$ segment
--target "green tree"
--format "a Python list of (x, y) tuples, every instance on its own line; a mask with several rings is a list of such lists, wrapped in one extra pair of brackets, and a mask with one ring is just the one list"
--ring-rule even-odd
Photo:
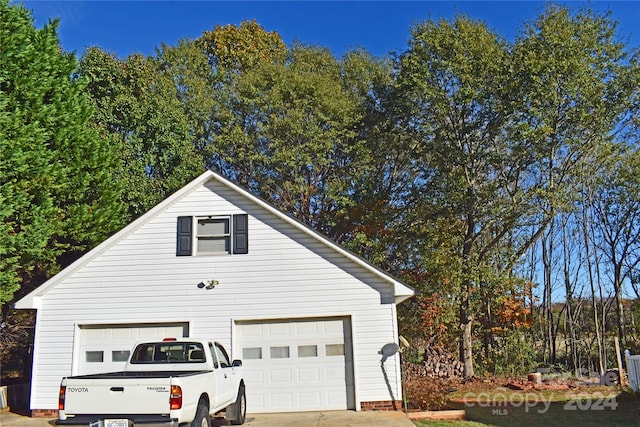
[(201, 111), (205, 122), (202, 126), (208, 166), (219, 171), (314, 228), (342, 242), (350, 240), (358, 187), (363, 188), (363, 177), (366, 170), (371, 171), (371, 150), (368, 144), (369, 123), (365, 118), (374, 102), (375, 86), (389, 79), (388, 66), (362, 51), (349, 52), (342, 60), (336, 58), (326, 49), (315, 46), (295, 45), (287, 49), (277, 33), (268, 33), (253, 21), (236, 26), (217, 27), (199, 38), (197, 43), (204, 49), (210, 68), (210, 91), (216, 101)]
[(192, 91), (204, 96), (195, 96), (196, 104), (188, 111), (197, 112), (199, 143), (206, 160), (207, 167), (220, 173), (252, 191), (257, 191), (258, 185), (257, 177), (264, 163), (256, 133), (261, 113), (243, 99), (240, 93), (239, 83), (243, 76), (255, 69), (272, 64), (283, 64), (287, 56), (287, 48), (278, 33), (267, 31), (254, 21), (246, 21), (237, 26), (231, 25), (217, 26), (211, 31), (204, 32), (195, 43), (205, 61), (206, 67), (198, 67), (198, 80), (201, 91)]
[(84, 54), (81, 61), (81, 73), (88, 81), (86, 91), (96, 109), (93, 121), (102, 134), (113, 146), (118, 147), (122, 166), (117, 172), (119, 178), (125, 185), (127, 189), (122, 198), (129, 210), (129, 217), (134, 218), (144, 213), (204, 170), (204, 160), (195, 143), (193, 128), (184, 99), (184, 85), (177, 80), (163, 53), (159, 53), (156, 57), (145, 57), (141, 55), (132, 55), (122, 60), (98, 48), (90, 48)]
[(395, 95), (392, 62), (386, 59), (374, 59), (367, 52), (355, 50), (343, 57), (343, 74), (345, 88), (358, 98), (361, 120), (356, 130), (360, 148), (356, 154), (355, 170), (351, 171), (352, 187), (347, 195), (352, 205), (335, 216), (337, 232), (331, 234), (334, 238), (378, 266), (406, 278), (410, 284), (416, 275), (420, 276), (420, 268), (416, 264), (415, 252), (417, 240), (413, 240), (411, 229), (406, 226), (413, 220), (408, 217), (406, 207), (411, 204), (411, 187), (419, 172), (415, 165), (416, 142), (398, 124), (397, 110), (394, 103)]
[(15, 292), (22, 287), (20, 294), (27, 292), (79, 255), (99, 242), (124, 223), (123, 209), (119, 200), (121, 187), (114, 177), (118, 164), (114, 149), (103, 141), (90, 123), (92, 111), (82, 91), (86, 81), (77, 75), (77, 62), (74, 54), (61, 51), (57, 34), (57, 20), (36, 30), (31, 12), (21, 5), (2, 0), (0, 6), (0, 214), (2, 220), (0, 224), (0, 303), (11, 301)]
[(260, 184), (257, 193), (281, 209), (290, 213), (320, 231), (330, 234), (334, 221), (331, 216), (350, 202), (348, 195), (352, 188), (351, 183), (359, 169), (355, 164), (367, 156), (357, 157), (364, 151), (363, 142), (357, 133), (362, 115), (358, 98), (346, 89), (342, 79), (342, 65), (326, 49), (296, 45), (290, 51), (289, 59), (283, 64), (266, 64), (244, 74), (238, 85), (242, 106), (241, 111), (254, 111), (249, 123), (253, 155), (259, 154), (260, 159), (250, 159), (261, 164), (254, 179)]
[[(409, 50), (400, 56), (398, 66), (398, 87), (404, 98), (405, 128), (414, 135), (418, 144), (416, 162), (421, 171), (414, 190), (413, 224), (424, 231), (415, 233), (425, 247), (422, 251), (425, 264), (447, 262), (447, 288), (442, 292), (456, 298), (460, 335), (460, 355), (466, 377), (473, 376), (473, 326), (483, 312), (490, 316), (490, 309), (496, 298), (516, 290), (521, 282), (512, 277), (512, 267), (521, 254), (537, 237), (523, 227), (535, 223), (536, 204), (535, 191), (528, 176), (535, 158), (527, 142), (508, 137), (514, 130), (515, 113), (508, 90), (510, 58), (507, 44), (483, 24), (458, 16), (453, 22), (426, 22), (414, 27)], [(424, 232), (433, 227), (448, 238), (450, 249), (445, 257), (438, 251), (431, 250), (434, 240), (428, 241)], [(431, 253), (438, 254), (438, 260), (428, 261)]]
[[(492, 330), (492, 314), (502, 295), (510, 295), (515, 302), (525, 290), (517, 269), (522, 257), (538, 239), (555, 235), (550, 227), (556, 215), (574, 209), (581, 193), (576, 185), (588, 164), (599, 164), (606, 154), (606, 143), (615, 139), (631, 114), (637, 78), (635, 61), (615, 38), (615, 25), (607, 15), (598, 15), (588, 10), (572, 15), (567, 8), (550, 6), (529, 24), (515, 43), (510, 45), (488, 30), (484, 24), (459, 16), (451, 22), (428, 22), (415, 26), (409, 48), (398, 60), (398, 96), (404, 117), (399, 123), (416, 139), (416, 165), (421, 170), (408, 216), (414, 226), (413, 238), (422, 243), (424, 249), (416, 251), (426, 272), (444, 271), (439, 265), (442, 253), (431, 249), (436, 239), (427, 240), (429, 227), (439, 229), (457, 249), (449, 253), (446, 283), (454, 284), (447, 293), (458, 300), (461, 357), (465, 366), (465, 376), (473, 375), (473, 351), (474, 325), (478, 320), (485, 331)], [(432, 253), (439, 257), (432, 261), (427, 260)]]

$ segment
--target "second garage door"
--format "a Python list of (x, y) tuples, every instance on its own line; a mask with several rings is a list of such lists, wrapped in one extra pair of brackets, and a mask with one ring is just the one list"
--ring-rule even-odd
[(237, 346), (243, 361), (245, 379), (247, 386), (247, 410), (254, 413), (273, 412), (354, 409), (353, 363), (351, 337), (351, 326), (348, 318), (333, 318), (317, 319), (313, 318), (282, 321), (257, 321), (237, 323)]
[(89, 374), (119, 371), (123, 369), (130, 354), (131, 348), (136, 341), (146, 339), (161, 339), (167, 337), (188, 337), (188, 323), (169, 323), (167, 324), (134, 324), (112, 325), (86, 325), (80, 326), (78, 349), (78, 374)]

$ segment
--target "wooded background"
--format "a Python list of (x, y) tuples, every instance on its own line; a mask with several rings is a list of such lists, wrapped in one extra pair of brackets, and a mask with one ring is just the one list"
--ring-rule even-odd
[(601, 372), (614, 365), (613, 337), (618, 337), (624, 347), (640, 353), (640, 162), (640, 52), (627, 44), (610, 15), (551, 4), (525, 24), (516, 40), (509, 41), (470, 17), (416, 23), (405, 51), (378, 58), (359, 48), (338, 58), (321, 45), (287, 44), (252, 20), (237, 26), (218, 26), (196, 38), (158, 47), (155, 55), (120, 58), (96, 46), (77, 56), (60, 48), (56, 21), (37, 29), (30, 11), (21, 5), (0, 0), (0, 263), (3, 365), (28, 370), (24, 362), (31, 336), (32, 313), (12, 311), (11, 304), (208, 168), (226, 177), (417, 289), (417, 296), (398, 306), (402, 335), (413, 344), (404, 357), (417, 362), (430, 353), (446, 359), (453, 353), (460, 362), (453, 367), (465, 376), (527, 372), (537, 366), (558, 366), (576, 373), (586, 370)]

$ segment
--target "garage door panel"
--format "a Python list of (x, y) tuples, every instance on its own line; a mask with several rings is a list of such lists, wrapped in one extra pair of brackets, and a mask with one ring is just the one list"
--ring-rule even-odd
[(298, 394), (299, 398), (299, 402), (300, 406), (305, 407), (317, 407), (322, 404), (321, 393), (319, 392), (301, 392)]
[(323, 325), (325, 329), (324, 333), (328, 335), (332, 334), (336, 336), (341, 335), (344, 333), (344, 326), (343, 322), (339, 321), (330, 321), (332, 322), (328, 322)]
[(99, 342), (103, 341), (108, 338), (107, 337), (107, 331), (104, 329), (87, 329), (84, 333), (84, 337), (87, 343), (88, 342)]
[(259, 337), (265, 335), (263, 331), (263, 325), (259, 324), (245, 324), (247, 325), (243, 325), (243, 336), (248, 337)]
[(270, 373), (269, 377), (271, 382), (272, 383), (276, 385), (284, 383), (289, 384), (292, 380), (292, 376), (290, 371), (286, 370), (272, 370), (268, 373)]
[(308, 322), (306, 323), (300, 323), (296, 324), (296, 331), (298, 335), (303, 335), (301, 336), (312, 334), (316, 334), (320, 333), (319, 328), (320, 324), (313, 322)]
[(290, 325), (288, 324), (270, 324), (267, 326), (268, 330), (268, 335), (273, 338), (282, 337), (288, 338), (287, 337), (291, 336)]
[(238, 324), (238, 344), (244, 357), (243, 362), (249, 412), (265, 412), (338, 409), (354, 409), (351, 348), (350, 338), (350, 324), (346, 318), (270, 321)]
[(311, 368), (312, 369), (302, 369), (298, 370), (298, 377), (300, 381), (304, 382), (319, 381), (320, 379), (320, 374), (319, 369), (315, 369)]
[(133, 339), (133, 332), (131, 329), (127, 328), (121, 328), (117, 329), (114, 329), (110, 332), (112, 332), (112, 339), (130, 340)]
[(326, 371), (326, 377), (328, 382), (335, 383), (341, 383), (339, 384), (345, 383), (345, 374), (344, 367), (339, 367), (341, 368), (327, 368)]
[(344, 400), (344, 397), (342, 393), (338, 392), (328, 392), (327, 395), (328, 402), (327, 402), (329, 406), (338, 406), (342, 404)]
[(275, 407), (279, 409), (284, 408), (291, 408), (293, 403), (292, 400), (292, 395), (289, 393), (283, 393), (273, 392), (271, 396), (271, 404)]

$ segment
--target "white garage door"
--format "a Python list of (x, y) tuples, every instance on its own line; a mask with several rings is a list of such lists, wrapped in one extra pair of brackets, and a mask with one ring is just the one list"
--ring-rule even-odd
[(272, 412), (355, 409), (353, 375), (353, 364), (350, 321), (345, 318), (332, 318), (330, 319), (299, 319), (287, 321), (260, 321), (238, 323), (237, 334), (239, 354), (242, 358), (247, 389), (247, 411), (255, 413)]
[(80, 331), (78, 345), (78, 375), (106, 372), (113, 372), (122, 370), (128, 358), (130, 350), (137, 340), (154, 339), (169, 337), (188, 337), (188, 323), (171, 323), (169, 324), (141, 324), (119, 325), (88, 325), (80, 326)]

